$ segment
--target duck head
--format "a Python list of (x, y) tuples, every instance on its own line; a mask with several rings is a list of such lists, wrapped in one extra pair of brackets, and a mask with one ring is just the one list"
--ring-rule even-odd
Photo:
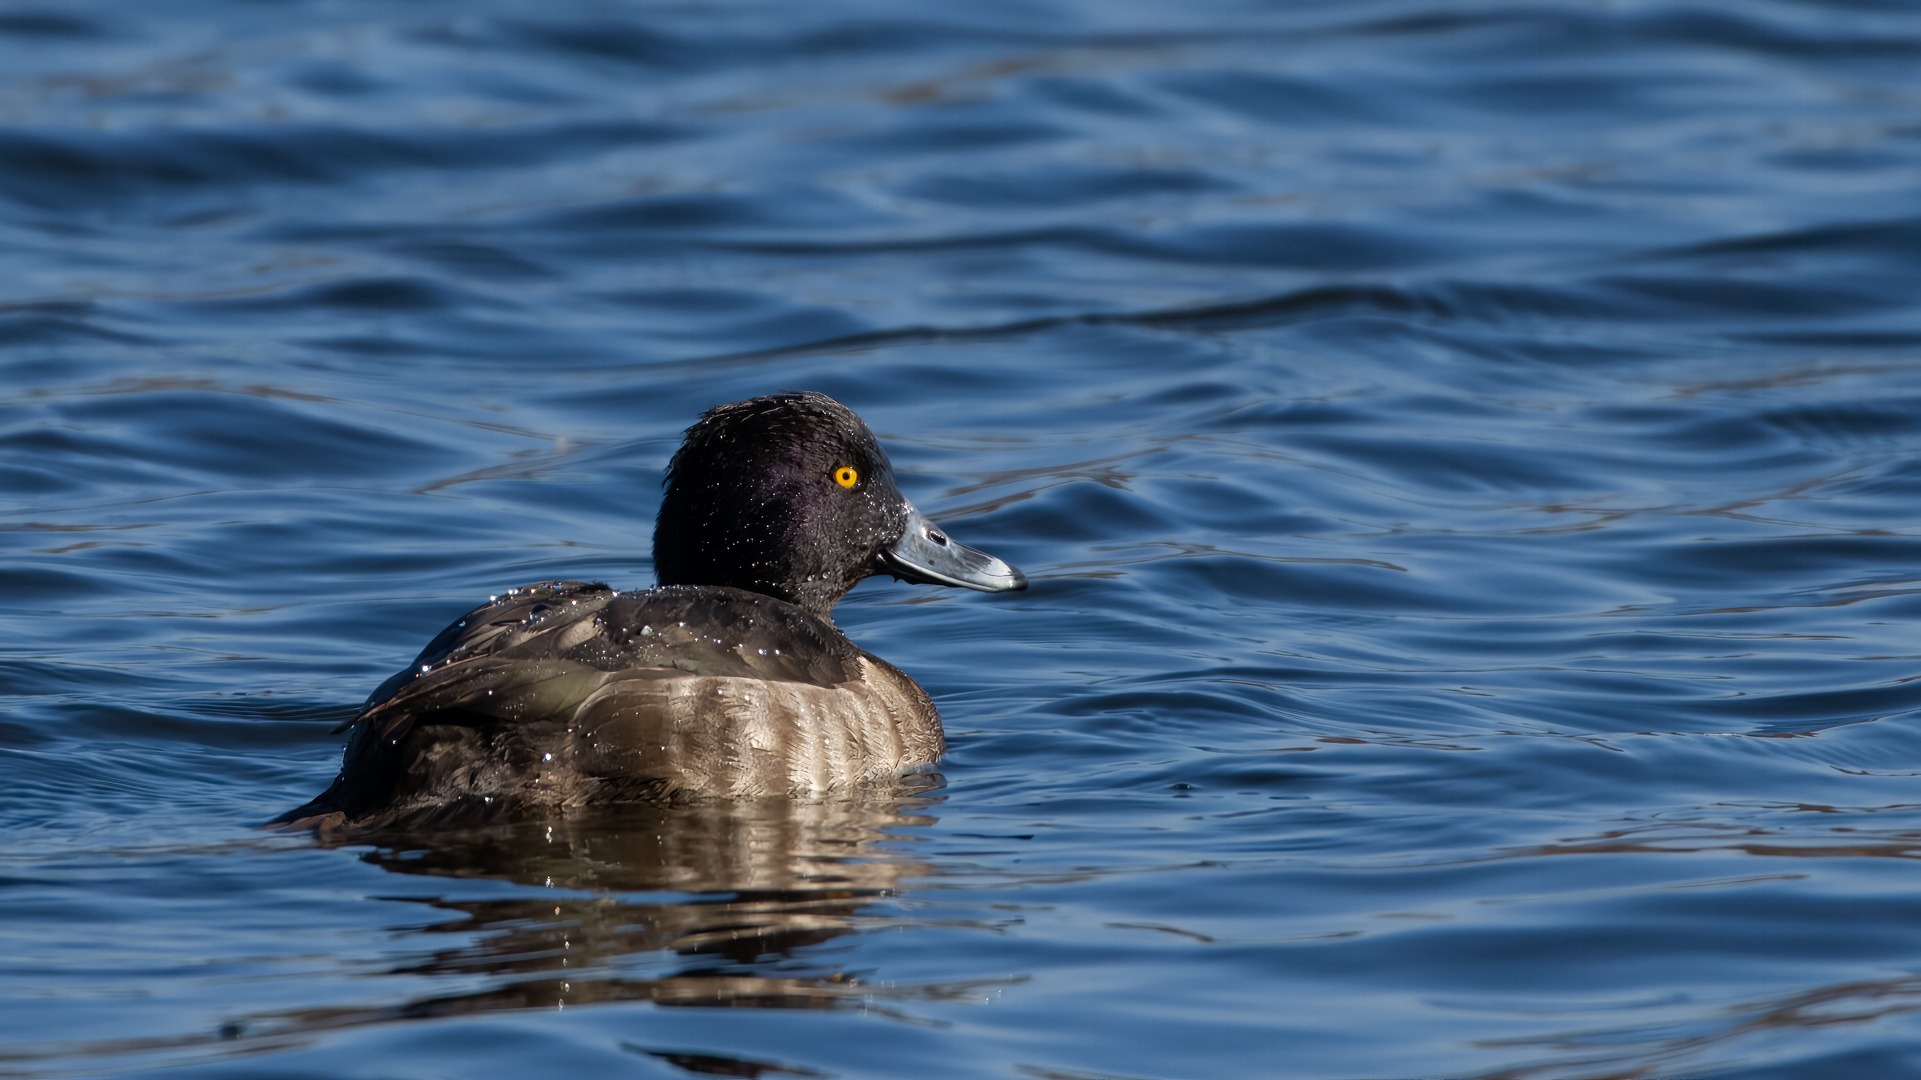
[(883, 572), (906, 581), (1000, 592), (1026, 589), (1026, 577), (1007, 563), (955, 541), (921, 515), (898, 490), (889, 459), (865, 423), (854, 412), (827, 395), (809, 391), (777, 394), (709, 408), (689, 430), (667, 470), (653, 546), (659, 584), (729, 586), (774, 596), (822, 617), (860, 580)]

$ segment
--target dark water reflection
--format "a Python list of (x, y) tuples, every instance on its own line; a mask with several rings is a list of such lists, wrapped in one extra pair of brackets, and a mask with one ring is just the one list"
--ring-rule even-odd
[[(626, 1002), (701, 1008), (845, 1009), (919, 1023), (910, 1003), (978, 997), (979, 985), (873, 986), (834, 961), (844, 951), (824, 947), (844, 936), (898, 929), (912, 921), (897, 909), (904, 882), (935, 870), (911, 858), (912, 830), (936, 825), (939, 777), (919, 777), (898, 792), (837, 801), (757, 800), (684, 807), (613, 807), (494, 827), (357, 837), (362, 861), (391, 874), (489, 881), (528, 887), (500, 897), (401, 896), (442, 919), (402, 931), (418, 937), (407, 960), (376, 973), (412, 985), (474, 984), (468, 992), (402, 996), (379, 1005), (237, 1012), (213, 1030), (179, 1038), (107, 1039), (61, 1049), (93, 1057), (200, 1050), (230, 1057), (301, 1045), (332, 1031), (377, 1024)], [(774, 1062), (628, 1045), (628, 1049), (701, 1073), (739, 1076), (823, 1074)], [(636, 978), (629, 958), (652, 955), (674, 958), (663, 969)]]
[[(862, 1077), (1903, 1076), (1921, 1069), (1921, 680), (1921, 592), (1920, 21), (1911, 5), (1718, 0), (998, 5), (547, 4), (73, 0), (0, 12), (0, 995), (0, 1073), (26, 1076), (777, 1075)], [(866, 583), (836, 613), (852, 637), (927, 685), (949, 723), (944, 786), (873, 803), (632, 811), (340, 847), (254, 828), (323, 787), (339, 757), (334, 725), (448, 618), (501, 587), (560, 576), (644, 585), (659, 472), (688, 418), (712, 403), (794, 386), (836, 394), (880, 431), (916, 504), (1033, 575), (1028, 594), (995, 598)]]
[[(434, 979), (486, 977), (486, 988), (366, 1010), (334, 1009), (231, 1021), (229, 1034), (280, 1034), (392, 1020), (460, 1016), (506, 1009), (555, 1008), (637, 1000), (668, 1006), (795, 1009), (858, 1008), (908, 1017), (901, 1003), (920, 997), (960, 996), (959, 987), (874, 988), (832, 962), (836, 950), (820, 948), (843, 936), (898, 928), (904, 920), (886, 909), (906, 880), (933, 872), (899, 850), (917, 841), (908, 830), (934, 825), (936, 799), (903, 797), (827, 802), (760, 800), (710, 806), (609, 808), (533, 823), (378, 840), (364, 861), (391, 873), (507, 882), (552, 891), (494, 899), (423, 899), (434, 912), (459, 916), (424, 929), (456, 943), (391, 970), (393, 975)], [(676, 956), (672, 969), (644, 979), (623, 975), (623, 960), (648, 953)]]

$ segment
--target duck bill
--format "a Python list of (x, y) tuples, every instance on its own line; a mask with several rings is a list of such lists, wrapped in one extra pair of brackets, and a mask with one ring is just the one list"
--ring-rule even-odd
[(879, 559), (883, 571), (903, 581), (964, 588), (987, 592), (1003, 592), (1025, 590), (1028, 578), (1021, 572), (998, 558), (951, 540), (943, 530), (926, 519), (910, 505), (906, 530), (898, 541), (881, 551)]

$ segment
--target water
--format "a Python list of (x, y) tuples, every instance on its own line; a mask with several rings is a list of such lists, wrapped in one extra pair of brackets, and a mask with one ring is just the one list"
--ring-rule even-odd
[[(0, 594), (1, 1072), (7, 1075), (856, 1077), (1887, 1076), (1921, 1070), (1921, 541), (1913, 511), (1921, 491), (1921, 12), (1898, 3), (1656, 2), (693, 4), (62, 1), (0, 8)], [(334, 848), (253, 827), (321, 790), (339, 762), (335, 725), (454, 614), (505, 586), (569, 575), (644, 586), (659, 473), (681, 430), (705, 405), (796, 386), (831, 392), (866, 416), (929, 516), (1033, 575), (1029, 593), (997, 598), (870, 581), (837, 611), (851, 637), (919, 678), (945, 714), (953, 752), (928, 786), (861, 803), (609, 811), (542, 826)]]

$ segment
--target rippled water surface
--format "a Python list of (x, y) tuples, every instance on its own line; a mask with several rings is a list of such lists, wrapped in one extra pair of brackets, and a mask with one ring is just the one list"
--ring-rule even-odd
[[(856, 1077), (1808, 1077), (1912, 1075), (1921, 1055), (1921, 10), (1891, 2), (908, 3), (60, 2), (0, 4), (0, 268), (0, 1072), (6, 1075)], [(923, 510), (1033, 575), (1029, 593), (993, 597), (870, 581), (838, 609), (849, 635), (920, 679), (945, 714), (953, 750), (931, 783), (861, 802), (613, 810), (540, 824), (339, 847), (255, 827), (324, 787), (340, 760), (335, 725), (454, 614), (503, 587), (562, 576), (646, 586), (659, 473), (682, 428), (708, 404), (799, 386), (833, 393), (869, 419)]]

